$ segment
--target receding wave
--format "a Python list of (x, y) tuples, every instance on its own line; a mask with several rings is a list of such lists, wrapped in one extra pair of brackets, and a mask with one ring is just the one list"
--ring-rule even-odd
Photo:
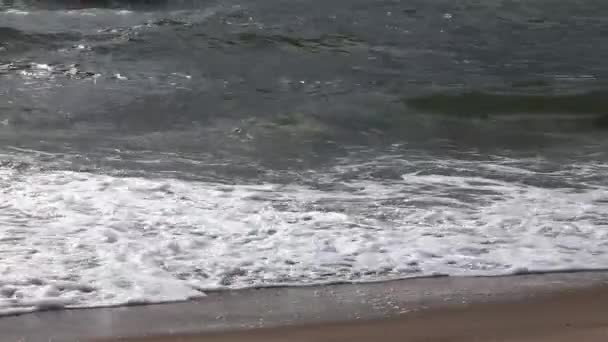
[[(297, 184), (229, 185), (164, 178), (119, 177), (95, 173), (52, 170), (40, 172), (28, 164), (8, 161), (0, 163), (0, 185), (6, 195), (0, 198), (0, 224), (5, 227), (0, 243), (3, 277), (0, 281), (0, 315), (48, 308), (100, 306), (130, 303), (174, 301), (200, 296), (202, 291), (276, 285), (306, 285), (333, 282), (360, 282), (434, 275), (485, 275), (514, 274), (546, 270), (598, 269), (608, 264), (607, 204), (606, 185), (585, 181), (586, 188), (552, 187), (507, 181), (508, 177), (519, 179), (533, 172), (502, 161), (486, 163), (451, 160), (411, 165), (413, 170), (439, 168), (438, 172), (398, 172), (396, 179), (380, 182), (367, 180), (333, 181), (368, 165), (346, 163), (327, 174), (310, 174), (340, 186), (331, 190)], [(605, 174), (605, 164), (593, 164), (561, 171), (545, 176), (579, 180), (588, 173)], [(451, 165), (460, 170), (460, 174), (442, 175), (440, 170)], [(386, 162), (376, 159), (365, 163), (378, 165)], [(488, 175), (473, 174), (481, 168)]]
[(457, 94), (435, 94), (406, 99), (405, 103), (409, 106), (425, 112), (471, 116), (481, 116), (497, 114), (566, 114), (608, 116), (608, 91), (596, 91), (578, 94), (546, 95), (500, 94), (474, 91)]

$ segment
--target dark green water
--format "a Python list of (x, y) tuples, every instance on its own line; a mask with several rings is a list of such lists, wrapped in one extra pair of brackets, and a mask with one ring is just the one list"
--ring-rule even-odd
[[(165, 1), (53, 1), (44, 2), (4, 1), (0, 21), (0, 82), (2, 131), (0, 137), (5, 145), (61, 153), (63, 157), (94, 156), (95, 162), (82, 162), (84, 167), (105, 167), (106, 149), (118, 149), (126, 153), (185, 153), (197, 160), (220, 159), (276, 170), (320, 166), (346, 154), (349, 145), (382, 151), (392, 144), (405, 144), (439, 156), (453, 148), (511, 150), (515, 153), (535, 153), (539, 148), (549, 153), (604, 154), (607, 106), (605, 88), (608, 52), (603, 39), (608, 28), (608, 6), (602, 1), (572, 1), (556, 5), (554, 1), (272, 1), (261, 2)], [(166, 159), (167, 169), (180, 168)], [(127, 162), (120, 169), (132, 169)]]

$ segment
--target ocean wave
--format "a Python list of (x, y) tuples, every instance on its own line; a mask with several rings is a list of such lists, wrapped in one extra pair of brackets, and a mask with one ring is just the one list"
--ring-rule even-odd
[(348, 53), (349, 49), (358, 47), (363, 45), (363, 41), (353, 36), (334, 34), (322, 34), (317, 37), (303, 37), (295, 35), (277, 34), (273, 34), (265, 32), (258, 32), (252, 31), (250, 32), (243, 32), (235, 34), (231, 38), (230, 36), (218, 37), (201, 33), (200, 36), (205, 36), (209, 41), (210, 46), (217, 47), (243, 46), (256, 47), (268, 47), (272, 46), (299, 49), (298, 50), (310, 52), (319, 52), (324, 50), (328, 51)]
[[(382, 181), (360, 180), (343, 181), (341, 186), (324, 189), (292, 184), (233, 185), (160, 178), (125, 178), (86, 172), (44, 171), (11, 165), (0, 168), (1, 209), (0, 222), (5, 228), (0, 236), (0, 254), (4, 260), (0, 268), (0, 312), (65, 307), (83, 307), (182, 300), (203, 295), (206, 290), (282, 285), (306, 285), (333, 282), (360, 282), (435, 275), (500, 275), (535, 271), (605, 268), (608, 264), (607, 187), (597, 184), (582, 188), (544, 187), (480, 176), (443, 175), (432, 173), (404, 173), (399, 179)], [(511, 167), (499, 171), (520, 173), (519, 169)]]
[(547, 115), (568, 113), (576, 115), (581, 114), (608, 115), (608, 91), (594, 91), (576, 94), (513, 94), (476, 91), (456, 94), (440, 93), (404, 99), (404, 103), (412, 107), (424, 111), (446, 114), (475, 116), (499, 114), (543, 114)]
[(8, 48), (18, 44), (27, 45), (37, 45), (51, 47), (60, 45), (59, 44), (80, 39), (81, 35), (74, 33), (35, 33), (24, 31), (9, 27), (0, 27), (0, 41), (5, 48)]

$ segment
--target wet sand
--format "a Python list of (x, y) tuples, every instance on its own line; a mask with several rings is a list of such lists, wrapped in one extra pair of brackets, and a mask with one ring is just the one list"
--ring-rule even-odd
[(256, 289), (215, 292), (202, 299), (188, 302), (154, 305), (42, 312), (17, 316), (0, 318), (1, 341), (20, 341), (29, 342), (46, 341), (258, 341), (464, 341), (608, 341), (608, 272), (584, 272), (480, 278), (450, 277), (394, 281), (381, 283)]
[(464, 307), (437, 309), (391, 319), (362, 322), (331, 323), (208, 334), (175, 337), (133, 338), (121, 339), (117, 341), (163, 342), (183, 342), (206, 341), (212, 342), (269, 341), (292, 341), (296, 342), (313, 341), (450, 341), (468, 342), (477, 341), (522, 341), (553, 342), (568, 341), (603, 342), (608, 341), (608, 286), (591, 289), (568, 291), (546, 297), (522, 301), (479, 304), (472, 304)]

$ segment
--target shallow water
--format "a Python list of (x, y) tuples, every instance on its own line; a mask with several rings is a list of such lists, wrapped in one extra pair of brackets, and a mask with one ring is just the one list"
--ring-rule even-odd
[(601, 268), (608, 267), (608, 153), (606, 84), (608, 50), (602, 44), (608, 25), (608, 6), (600, 1), (573, 1), (557, 5), (551, 1), (363, 1), (164, 1), (0, 1), (0, 312), (8, 313), (52, 307), (108, 305), (136, 302), (179, 300), (199, 296), (207, 289), (387, 279), (438, 274), (489, 275), (542, 270)]

